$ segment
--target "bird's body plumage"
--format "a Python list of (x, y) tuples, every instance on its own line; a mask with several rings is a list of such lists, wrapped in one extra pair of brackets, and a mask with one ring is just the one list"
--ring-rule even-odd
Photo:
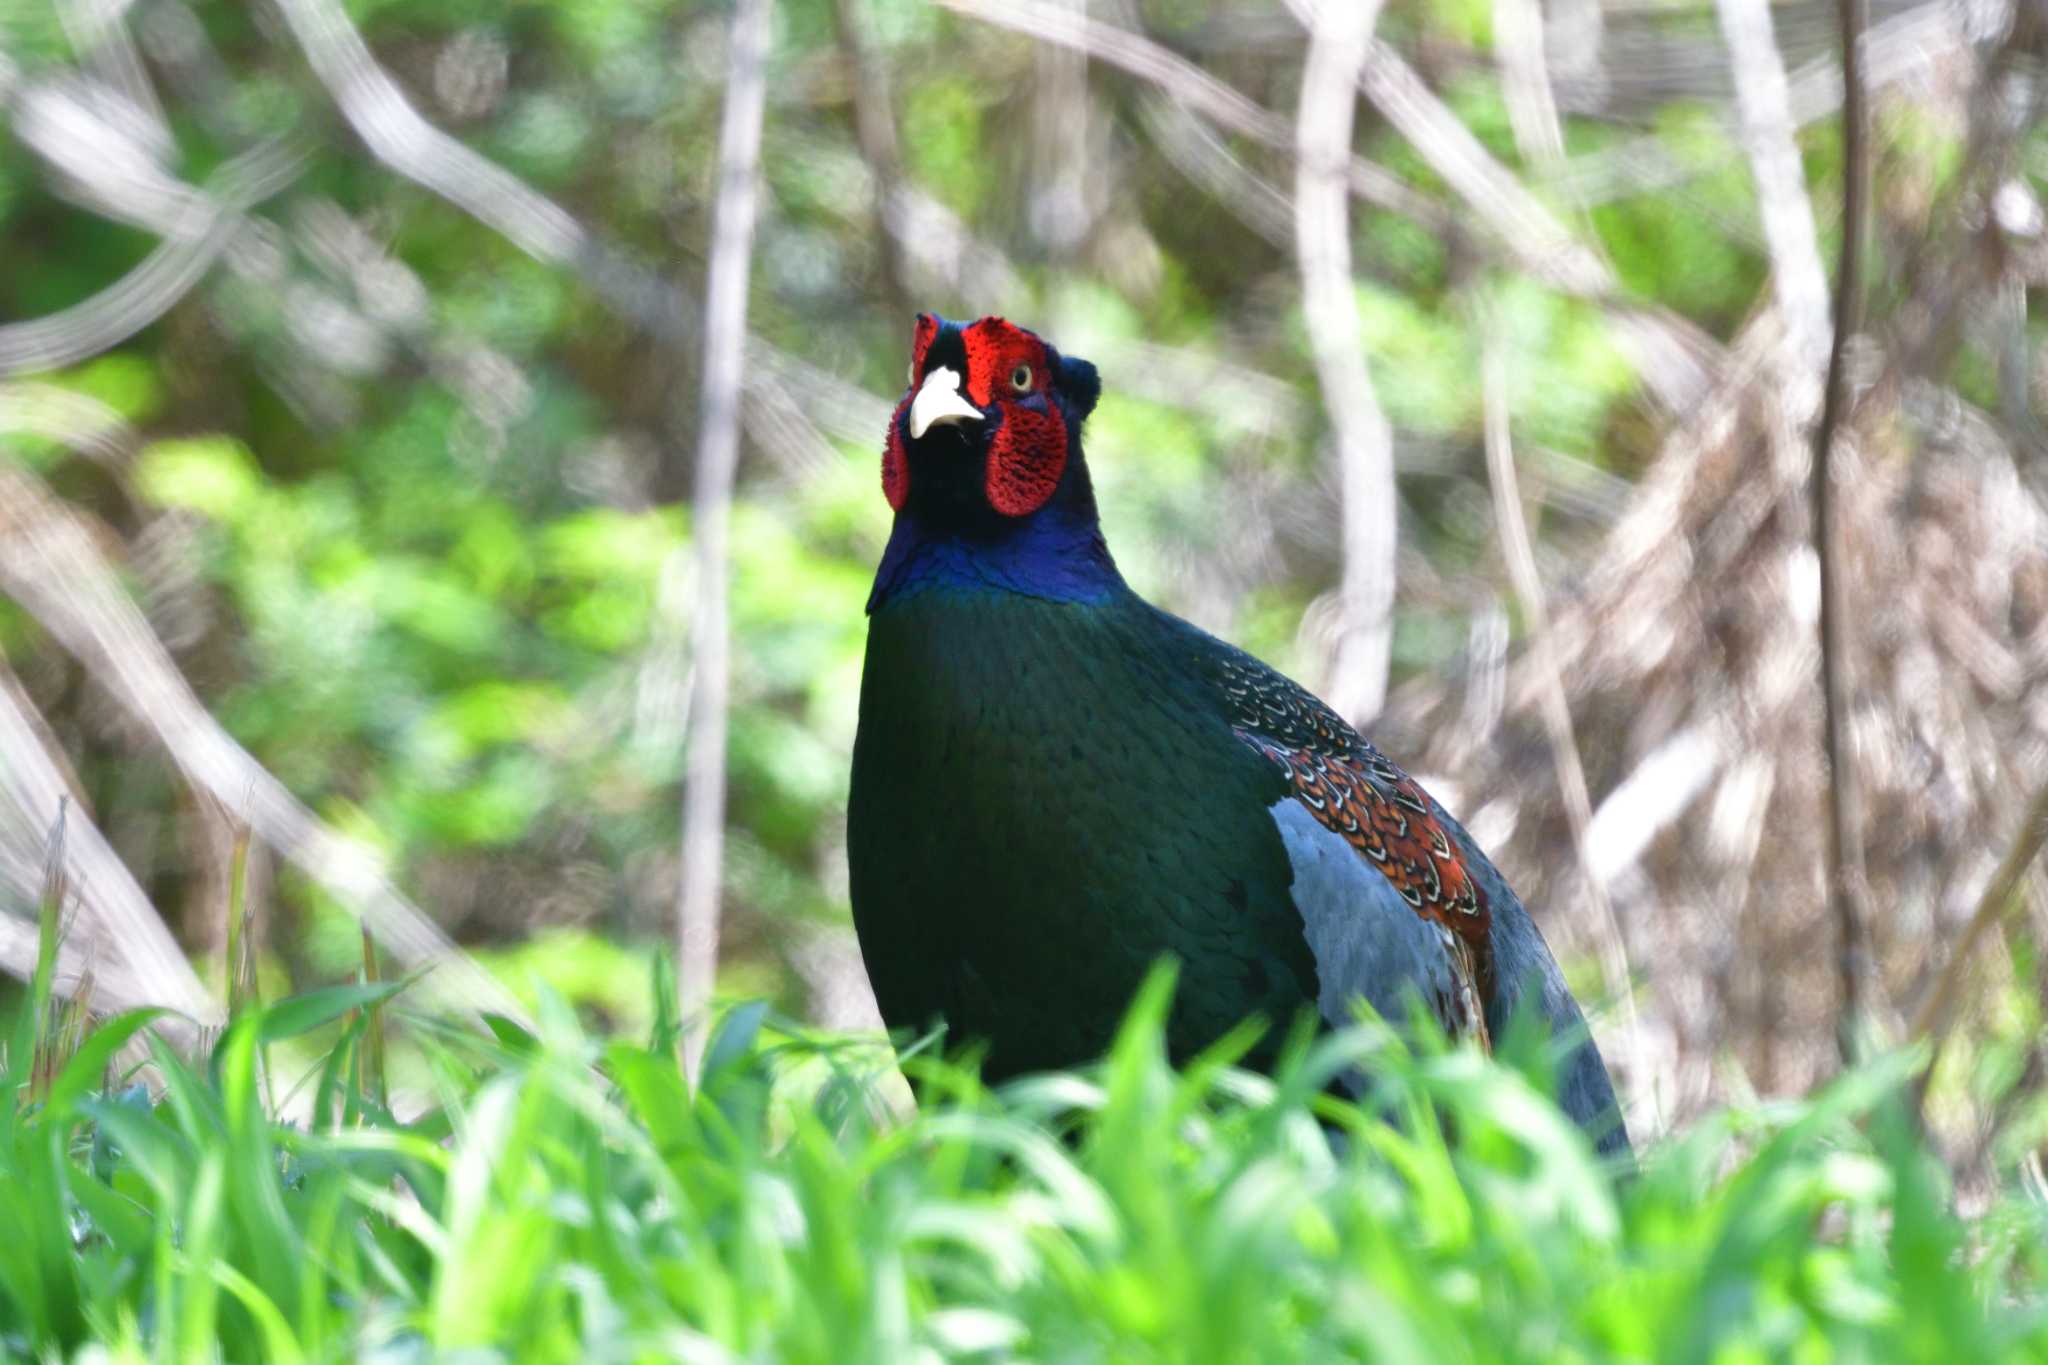
[[(1102, 1052), (1144, 972), (1166, 953), (1183, 964), (1168, 1043), (1188, 1055), (1252, 1014), (1286, 1025), (1305, 1007), (1341, 1023), (1359, 995), (1398, 1020), (1417, 998), (1453, 1031), (1487, 1039), (1525, 998), (1560, 1037), (1583, 1032), (1583, 1021), (1533, 923), (1468, 834), (1411, 779), (1311, 695), (1249, 655), (1144, 602), (1123, 582), (1102, 540), (1077, 433), (1094, 397), (1093, 371), (995, 319), (965, 329), (921, 321), (913, 381), (964, 341), (967, 405), (986, 412), (995, 435), (919, 426), (907, 393), (889, 432), (896, 525), (872, 595), (849, 815), (850, 889), (864, 956), (885, 1021), (909, 1029), (943, 1019), (956, 1036), (986, 1041), (991, 1075), (1076, 1064)], [(1032, 482), (1033, 469), (998, 471), (1000, 430), (1025, 427), (1008, 400), (974, 377), (976, 329), (997, 325), (998, 370), (1023, 354), (1041, 366), (1021, 400), (1064, 422), (1055, 475)], [(1623, 1145), (1606, 1073), (1589, 1040), (1566, 1058), (1561, 1097), (1579, 1121)]]

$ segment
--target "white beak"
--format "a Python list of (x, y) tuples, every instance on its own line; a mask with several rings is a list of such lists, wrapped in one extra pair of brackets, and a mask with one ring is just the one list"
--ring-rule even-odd
[(959, 393), (960, 376), (949, 367), (942, 366), (930, 372), (913, 400), (909, 416), (909, 429), (912, 439), (919, 439), (933, 426), (949, 422), (982, 420), (983, 413)]

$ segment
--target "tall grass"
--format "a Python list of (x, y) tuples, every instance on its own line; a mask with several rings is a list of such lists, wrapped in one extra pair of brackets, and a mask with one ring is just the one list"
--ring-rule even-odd
[[(46, 1081), (22, 1064), (56, 1015), (32, 996), (0, 1085), (0, 1354), (40, 1359), (204, 1361), (1245, 1361), (2048, 1360), (2042, 1210), (2018, 1198), (1969, 1223), (1951, 1213), (1942, 1174), (1899, 1115), (1906, 1063), (1881, 1059), (1803, 1103), (1720, 1114), (1625, 1171), (1603, 1166), (1545, 1095), (1541, 1048), (1511, 1038), (1500, 1061), (1432, 1044), (1411, 1048), (1378, 1024), (1293, 1044), (1272, 1078), (1235, 1069), (1249, 1033), (1176, 1071), (1161, 1053), (1170, 976), (1150, 981), (1101, 1066), (985, 1090), (970, 1067), (920, 1054), (921, 1111), (900, 1124), (879, 1119), (876, 1047), (796, 1036), (750, 1005), (726, 1014), (694, 1094), (679, 1068), (672, 1011), (647, 1043), (589, 1038), (566, 1008), (544, 999), (537, 1036), (500, 1023), (491, 1036), (400, 1014), (424, 1079), (388, 1108), (368, 1040), (396, 985), (370, 980), (241, 1010), (203, 1058), (187, 1061), (148, 1033), (149, 1011), (120, 1015), (86, 1031)], [(310, 1124), (281, 1123), (259, 1081), (266, 1046), (317, 1036), (319, 1061), (302, 1077), (279, 1076), (280, 1103), (310, 1089)], [(1332, 1099), (1330, 1081), (1357, 1068), (1373, 1079), (1367, 1105)]]

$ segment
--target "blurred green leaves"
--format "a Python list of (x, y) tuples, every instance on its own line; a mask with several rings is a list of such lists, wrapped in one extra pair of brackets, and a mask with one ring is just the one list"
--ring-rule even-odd
[(157, 506), (187, 508), (226, 524), (238, 524), (248, 516), (261, 490), (262, 474), (249, 450), (233, 437), (217, 436), (155, 442), (140, 452), (132, 475), (140, 495)]

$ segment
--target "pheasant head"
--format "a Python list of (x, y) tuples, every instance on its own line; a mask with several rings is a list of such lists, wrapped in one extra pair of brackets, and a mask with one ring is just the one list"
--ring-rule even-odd
[(908, 385), (891, 417), (882, 468), (884, 494), (895, 511), (914, 508), (921, 517), (940, 521), (1029, 518), (1052, 500), (1078, 458), (1081, 426), (1097, 400), (1101, 386), (1093, 364), (1063, 355), (1035, 334), (996, 316), (963, 325), (923, 313), (916, 320)]

